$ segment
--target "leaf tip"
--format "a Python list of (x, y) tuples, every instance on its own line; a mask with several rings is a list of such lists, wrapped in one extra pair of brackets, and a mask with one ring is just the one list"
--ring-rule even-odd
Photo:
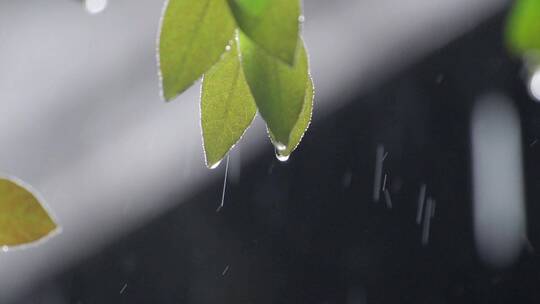
[(188, 85), (183, 86), (178, 89), (173, 89), (162, 80), (160, 83), (161, 90), (160, 91), (160, 96), (163, 101), (168, 103), (174, 100), (179, 96), (186, 91), (193, 85), (192, 83)]
[(220, 165), (222, 160), (214, 161), (208, 161), (207, 159), (206, 164), (207, 168), (211, 170), (216, 169)]

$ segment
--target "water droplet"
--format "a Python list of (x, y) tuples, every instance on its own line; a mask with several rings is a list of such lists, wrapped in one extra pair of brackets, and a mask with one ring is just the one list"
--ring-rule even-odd
[(302, 15), (301, 14), (298, 18), (298, 20), (301, 24), (302, 23), (305, 21), (305, 17)]
[(284, 151), (286, 149), (286, 145), (285, 145), (281, 143), (276, 141), (275, 143), (274, 141), (274, 147), (275, 147), (277, 151)]
[(85, 0), (85, 8), (88, 13), (93, 14), (97, 14), (103, 12), (107, 6), (108, 2), (108, 0)]
[(215, 169), (221, 164), (221, 160), (213, 164), (208, 168), (210, 169)]
[(530, 95), (536, 100), (534, 101), (540, 102), (540, 69), (536, 69), (538, 70), (535, 70), (531, 77), (530, 76), (528, 87)]
[(5, 245), (3, 247), (2, 245), (2, 250), (3, 252), (7, 252), (9, 249), (9, 247)]
[(276, 151), (276, 157), (279, 161), (284, 162), (285, 162), (289, 159), (290, 155), (284, 155), (279, 153), (279, 151)]
[(227, 52), (231, 50), (231, 45), (227, 45), (225, 48), (225, 52), (226, 50)]

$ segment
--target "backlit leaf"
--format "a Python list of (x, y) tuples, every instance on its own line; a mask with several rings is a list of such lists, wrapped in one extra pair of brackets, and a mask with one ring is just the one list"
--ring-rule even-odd
[(264, 11), (267, 6), (272, 0), (232, 0), (239, 6), (237, 7), (241, 9), (247, 13), (253, 16), (258, 16)]
[(10, 246), (21, 245), (34, 242), (48, 235), (58, 227), (35, 196), (21, 185), (5, 178), (0, 178), (0, 246)]
[[(297, 148), (303, 137), (311, 122), (313, 106), (314, 94), (314, 88), (312, 79), (309, 76), (308, 80), (308, 84), (306, 88), (306, 93), (303, 108), (298, 120), (291, 133), (289, 138), (289, 142), (284, 150), (278, 151), (276, 152), (280, 155), (288, 157)], [(273, 142), (276, 142), (274, 135), (269, 131), (270, 136)]]
[(263, 49), (273, 56), (291, 65), (294, 63), (297, 48), (299, 44), (298, 33), (299, 35), (299, 20), (301, 8), (299, 0), (228, 0), (233, 14), (241, 30)]
[(524, 54), (533, 51), (540, 52), (540, 1), (536, 0), (520, 0), (515, 2), (514, 6), (510, 14), (506, 30), (506, 37), (507, 43), (513, 52)]
[(304, 104), (304, 99), (308, 77), (308, 68), (307, 55), (302, 43), (299, 44), (299, 48), (294, 66), (290, 66), (275, 58), (269, 55), (244, 35), (240, 34), (240, 45), (242, 56), (242, 64), (245, 75), (260, 114), (266, 122), (268, 128), (275, 137), (275, 140), (286, 146), (289, 142), (289, 137), (298, 120)]
[(255, 116), (257, 109), (244, 75), (240, 61), (237, 46), (237, 41), (231, 45), (231, 49), (223, 56), (221, 60), (206, 73), (203, 80), (201, 100), (201, 123), (203, 134), (203, 139), (207, 166), (211, 168), (216, 166), (226, 154), (239, 140), (253, 120)]
[(163, 97), (167, 100), (171, 100), (191, 86), (205, 72), (218, 61), (225, 48), (233, 37), (235, 23), (226, 0), (169, 0), (163, 16), (159, 45), (159, 60)]

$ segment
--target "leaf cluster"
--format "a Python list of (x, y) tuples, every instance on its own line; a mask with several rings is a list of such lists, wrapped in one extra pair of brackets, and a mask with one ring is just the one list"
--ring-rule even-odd
[(258, 111), (265, 121), (270, 138), (280, 159), (286, 159), (297, 147), (310, 123), (314, 96), (313, 83), (309, 74), (308, 56), (303, 41), (300, 36), (301, 12), (300, 0), (169, 0), (165, 7), (159, 34), (158, 55), (163, 97), (168, 101), (173, 99), (191, 86), (199, 78), (203, 78), (200, 105), (202, 130), (206, 164), (209, 168), (215, 168), (228, 152), (241, 138)]

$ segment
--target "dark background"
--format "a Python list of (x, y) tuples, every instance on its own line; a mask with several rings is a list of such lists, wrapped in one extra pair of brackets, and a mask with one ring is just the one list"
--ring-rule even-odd
[[(16, 303), (48, 303), (53, 295), (61, 295), (72, 303), (338, 303), (540, 303), (540, 261), (534, 247), (540, 240), (538, 221), (540, 209), (535, 203), (539, 198), (540, 145), (533, 142), (540, 134), (539, 106), (528, 96), (520, 62), (507, 53), (503, 45), (502, 32), (504, 16), (499, 15), (390, 80), (359, 95), (342, 110), (313, 124), (296, 153), (284, 164), (277, 160), (269, 150), (254, 162), (243, 165), (239, 180), (228, 182), (224, 209), (215, 212), (221, 200), (222, 183), (215, 183), (188, 201), (178, 201), (176, 208), (69, 270), (35, 288), (34, 292)], [(483, 264), (476, 255), (472, 229), (469, 156), (469, 112), (474, 101), (479, 95), (496, 90), (516, 100), (522, 116), (527, 186), (528, 235), (530, 243), (517, 263), (506, 269), (492, 269)], [(421, 183), (427, 184), (427, 193), (438, 202), (427, 247), (421, 244), (421, 227), (415, 223), (418, 193)], [(388, 209), (383, 199), (377, 203), (373, 201), (375, 150), (379, 143), (389, 152), (384, 164), (394, 208)]]

